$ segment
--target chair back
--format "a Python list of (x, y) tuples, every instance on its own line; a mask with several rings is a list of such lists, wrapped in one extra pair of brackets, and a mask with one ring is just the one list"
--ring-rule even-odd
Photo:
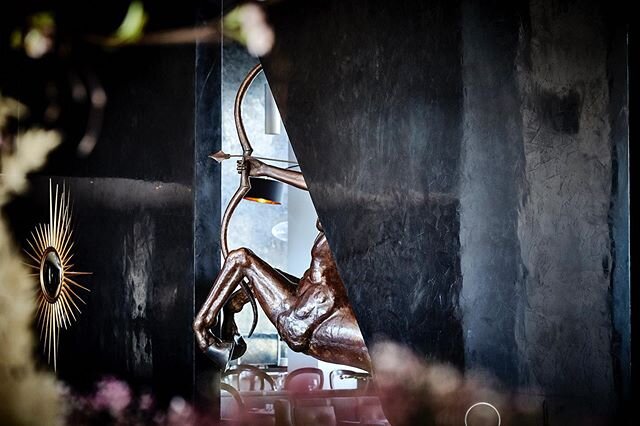
[(279, 399), (274, 401), (274, 406), (275, 426), (294, 426), (292, 415), (292, 410), (290, 401), (286, 399)]
[[(270, 386), (270, 390), (276, 390), (275, 382), (272, 377), (268, 375), (265, 371), (255, 366), (246, 364), (240, 364), (228, 370), (222, 374), (221, 381), (225, 382), (232, 381), (235, 379), (236, 389), (243, 391), (244, 390), (254, 391), (255, 390), (265, 390), (265, 382)], [(243, 383), (241, 379), (245, 374), (248, 378), (249, 384), (247, 389), (243, 389)], [(256, 382), (259, 382), (259, 389), (256, 389)]]
[(236, 388), (226, 383), (220, 382), (220, 390), (228, 392), (234, 400), (236, 404), (236, 411), (227, 413), (224, 415), (225, 419), (239, 419), (243, 417), (246, 410), (246, 407), (242, 397)]
[(309, 391), (320, 390), (323, 388), (324, 380), (324, 375), (322, 370), (314, 367), (306, 367), (297, 369), (287, 375), (284, 382), (284, 389), (288, 391), (300, 392)]

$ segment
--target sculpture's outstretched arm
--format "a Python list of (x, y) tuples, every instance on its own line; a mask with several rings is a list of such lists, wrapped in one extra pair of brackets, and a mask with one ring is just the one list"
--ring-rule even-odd
[(281, 168), (274, 166), (268, 165), (255, 158), (250, 157), (245, 161), (249, 163), (249, 170), (250, 176), (261, 177), (266, 176), (303, 190), (308, 190), (305, 180), (301, 172)]

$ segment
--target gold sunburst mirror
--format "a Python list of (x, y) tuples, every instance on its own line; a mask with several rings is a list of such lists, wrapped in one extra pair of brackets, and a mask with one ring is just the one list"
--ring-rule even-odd
[(61, 192), (57, 184), (54, 191), (50, 180), (49, 185), (49, 224), (37, 224), (27, 241), (29, 246), (25, 251), (30, 260), (27, 265), (36, 271), (31, 275), (38, 279), (36, 316), (44, 352), (47, 356), (48, 362), (53, 362), (54, 370), (57, 370), (57, 353), (61, 328), (67, 329), (81, 311), (78, 304), (86, 304), (78, 292), (90, 290), (77, 282), (77, 276), (92, 274), (88, 272), (75, 271), (72, 263), (74, 243), (71, 222), (70, 196), (68, 190), (63, 186)]

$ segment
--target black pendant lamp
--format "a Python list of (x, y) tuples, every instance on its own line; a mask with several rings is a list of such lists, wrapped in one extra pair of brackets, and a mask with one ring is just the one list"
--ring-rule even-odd
[(280, 182), (270, 179), (250, 177), (251, 188), (243, 199), (264, 204), (279, 205), (281, 204), (283, 195), (284, 185)]

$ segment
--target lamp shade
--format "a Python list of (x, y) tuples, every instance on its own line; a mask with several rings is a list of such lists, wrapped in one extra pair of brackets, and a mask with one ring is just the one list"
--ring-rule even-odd
[(272, 204), (277, 205), (281, 204), (284, 185), (280, 182), (274, 180), (261, 178), (254, 178), (250, 178), (251, 188), (245, 196), (244, 199), (265, 204)]

